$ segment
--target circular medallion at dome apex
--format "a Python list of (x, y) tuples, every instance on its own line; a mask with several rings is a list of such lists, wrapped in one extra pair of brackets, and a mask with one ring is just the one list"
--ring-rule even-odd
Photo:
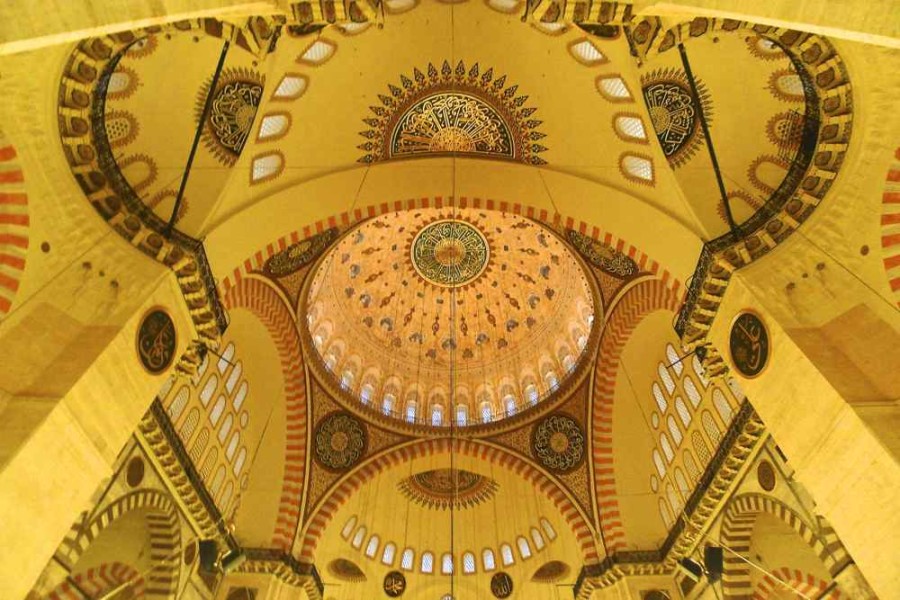
[(424, 208), (391, 213), (365, 221), (349, 231), (325, 253), (314, 268), (300, 311), (306, 311), (311, 350), (319, 356), (314, 371), (340, 388), (339, 399), (354, 399), (370, 409), (408, 423), (440, 427), (476, 425), (493, 422), (524, 411), (551, 395), (573, 375), (590, 338), (595, 311), (594, 291), (582, 262), (563, 239), (540, 223), (510, 213), (462, 208)]
[(487, 268), (489, 257), (489, 247), (487, 241), (478, 229), (463, 221), (453, 220), (444, 220), (427, 225), (416, 234), (411, 247), (411, 260), (416, 271), (425, 279), (439, 286), (452, 287), (466, 284), (478, 277)]

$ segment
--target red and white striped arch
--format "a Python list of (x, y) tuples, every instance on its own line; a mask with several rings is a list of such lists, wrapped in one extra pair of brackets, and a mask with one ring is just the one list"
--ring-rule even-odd
[(458, 198), (437, 196), (383, 203), (340, 213), (286, 234), (257, 251), (228, 273), (222, 280), (221, 287), (224, 294), (247, 274), (261, 270), (268, 259), (289, 246), (333, 227), (348, 227), (366, 219), (393, 212), (426, 208), (448, 208), (453, 207), (500, 211), (533, 219), (551, 225), (560, 225), (580, 232), (622, 252), (634, 260), (642, 270), (656, 275), (676, 290), (681, 290), (681, 283), (656, 261), (625, 240), (588, 223), (545, 210), (517, 203), (487, 199), (462, 197)]
[(598, 512), (604, 542), (608, 554), (625, 548), (626, 534), (619, 509), (615, 480), (613, 448), (614, 425), (613, 420), (613, 408), (621, 355), (632, 333), (646, 315), (659, 310), (676, 311), (681, 301), (678, 286), (664, 280), (655, 278), (642, 281), (630, 288), (610, 310), (610, 314), (602, 335), (595, 374), (592, 404), (592, 436), (593, 470)]
[(0, 131), (0, 320), (11, 311), (24, 271), (26, 255), (29, 244), (29, 220), (27, 196), (24, 185), (24, 174), (17, 160), (16, 150), (5, 136)]
[(898, 306), (900, 306), (900, 147), (894, 153), (893, 161), (887, 175), (882, 200), (881, 231), (882, 258), (889, 285), (893, 293)]
[(304, 483), (307, 444), (307, 408), (306, 385), (300, 341), (293, 315), (273, 287), (258, 277), (241, 278), (237, 284), (230, 287), (222, 300), (229, 310), (242, 308), (251, 311), (266, 327), (278, 351), (284, 384), (286, 429), (285, 434), (285, 457), (283, 482), (272, 545), (283, 550), (289, 550), (300, 516), (300, 504)]

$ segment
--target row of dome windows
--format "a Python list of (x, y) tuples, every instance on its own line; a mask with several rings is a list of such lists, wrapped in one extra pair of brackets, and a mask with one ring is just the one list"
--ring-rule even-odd
[[(521, 560), (526, 560), (533, 555), (531, 544), (533, 544), (536, 552), (542, 550), (547, 544), (545, 537), (551, 541), (556, 539), (557, 533), (547, 519), (541, 517), (540, 522), (543, 534), (535, 526), (530, 529), (531, 542), (524, 536), (517, 536), (516, 545)], [(355, 516), (347, 521), (341, 533), (342, 537), (350, 542), (351, 546), (357, 549), (361, 549), (367, 533), (365, 526), (356, 527), (357, 520)], [(421, 553), (419, 561), (419, 569), (422, 574), (433, 574), (435, 567), (435, 554), (429, 551)], [(380, 561), (387, 566), (394, 566), (397, 547), (393, 542), (389, 542), (382, 548)], [(462, 573), (467, 574), (475, 574), (477, 569), (475, 554), (469, 551), (462, 553)], [(413, 571), (415, 566), (415, 550), (407, 547), (400, 557), (400, 568), (407, 571)], [(367, 557), (375, 559), (380, 550), (380, 537), (374, 533), (368, 539), (364, 552)], [(482, 552), (482, 567), (485, 572), (491, 572), (497, 568), (493, 549), (485, 548)], [(509, 543), (501, 543), (500, 548), (500, 556), (503, 566), (509, 566), (515, 563), (513, 548)], [(445, 575), (453, 574), (455, 561), (452, 553), (445, 553), (441, 556), (440, 573)]]

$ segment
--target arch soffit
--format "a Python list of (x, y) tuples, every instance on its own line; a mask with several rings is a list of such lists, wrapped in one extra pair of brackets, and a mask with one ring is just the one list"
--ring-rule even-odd
[(319, 502), (299, 531), (293, 552), (303, 561), (312, 562), (318, 544), (329, 522), (356, 491), (382, 472), (420, 457), (451, 453), (457, 453), (485, 460), (533, 483), (559, 510), (561, 516), (570, 527), (579, 544), (584, 564), (596, 564), (599, 560), (599, 553), (593, 528), (565, 487), (560, 484), (555, 477), (546, 472), (527, 458), (511, 450), (483, 440), (433, 438), (415, 441), (392, 447), (370, 458), (343, 476)]
[(597, 506), (604, 509), (597, 511), (599, 523), (609, 552), (626, 548), (626, 533), (619, 508), (615, 480), (613, 448), (613, 406), (620, 357), (632, 333), (645, 316), (658, 310), (676, 311), (681, 300), (680, 289), (664, 279), (646, 278), (637, 282), (620, 295), (618, 300), (608, 311), (609, 317), (602, 332), (594, 377), (594, 390), (591, 405), (591, 435), (593, 442), (593, 480)]
[(286, 425), (282, 490), (272, 541), (274, 546), (284, 550), (289, 548), (300, 514), (300, 503), (296, 499), (301, 497), (303, 492), (307, 446), (306, 437), (308, 422), (306, 380), (300, 341), (293, 314), (280, 291), (263, 278), (252, 276), (240, 280), (223, 295), (223, 302), (227, 309), (244, 308), (255, 314), (267, 329), (278, 351), (284, 384)]

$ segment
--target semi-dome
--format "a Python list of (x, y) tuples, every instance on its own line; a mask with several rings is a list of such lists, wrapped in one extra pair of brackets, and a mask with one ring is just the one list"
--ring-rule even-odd
[(471, 425), (495, 421), (527, 409), (553, 393), (574, 369), (587, 343), (595, 312), (591, 289), (581, 263), (556, 234), (536, 221), (505, 212), (433, 208), (392, 213), (368, 220), (345, 235), (319, 263), (307, 295), (308, 321), (313, 344), (323, 364), (346, 391), (371, 408), (402, 420), (438, 426)]

